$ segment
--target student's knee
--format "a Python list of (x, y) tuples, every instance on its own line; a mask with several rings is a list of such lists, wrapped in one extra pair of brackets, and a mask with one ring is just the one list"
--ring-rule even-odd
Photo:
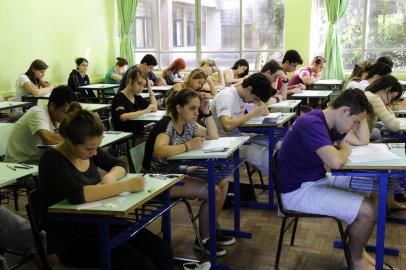
[(357, 218), (369, 222), (375, 223), (376, 221), (376, 207), (374, 203), (368, 198), (364, 198), (364, 199), (361, 205)]

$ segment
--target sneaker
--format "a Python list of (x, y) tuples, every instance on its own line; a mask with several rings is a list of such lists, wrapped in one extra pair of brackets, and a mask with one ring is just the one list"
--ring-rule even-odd
[(236, 241), (234, 237), (233, 236), (229, 236), (224, 234), (223, 235), (220, 229), (216, 230), (216, 243), (219, 245), (224, 246), (228, 246), (233, 245)]
[(197, 263), (198, 262), (187, 263), (183, 264), (183, 266), (184, 270), (210, 270), (211, 266), (211, 264), (208, 260), (207, 262)]
[[(226, 255), (226, 250), (224, 249), (220, 246), (216, 244), (216, 256), (218, 257)], [(206, 240), (202, 240), (203, 246), (205, 250), (203, 251), (208, 255), (210, 255), (209, 239), (204, 239)], [(201, 249), (198, 243), (197, 239), (196, 238), (194, 245), (194, 249), (198, 251), (201, 251)]]

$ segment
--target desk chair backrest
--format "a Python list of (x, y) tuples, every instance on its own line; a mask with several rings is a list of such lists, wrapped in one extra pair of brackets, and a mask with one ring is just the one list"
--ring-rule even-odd
[(130, 149), (128, 157), (130, 165), (130, 169), (132, 172), (133, 173), (141, 173), (142, 171), (142, 165), (144, 156), (145, 148), (145, 142), (143, 143), (138, 145)]
[(49, 265), (47, 259), (47, 253), (44, 245), (40, 235), (44, 228), (44, 213), (42, 213), (42, 200), (40, 192), (37, 188), (29, 194), (28, 199), (28, 204), (26, 205), (26, 209), (34, 239), (37, 248), (37, 252), (39, 256), (41, 265), (41, 269), (48, 270), (53, 269)]
[(278, 156), (279, 150), (278, 150), (274, 153), (272, 161), (272, 176), (274, 187), (274, 189), (277, 199), (279, 211), (284, 215), (286, 214), (286, 211), (283, 205), (283, 202), (281, 198), (281, 191), (279, 174), (278, 165)]

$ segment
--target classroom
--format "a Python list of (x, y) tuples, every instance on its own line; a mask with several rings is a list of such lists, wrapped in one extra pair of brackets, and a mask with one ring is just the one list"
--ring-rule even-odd
[(163, 0), (1, 0), (0, 5), (0, 24), (3, 28), (0, 46), (0, 58), (4, 65), (0, 67), (0, 270), (62, 269), (145, 270), (223, 270), (406, 269), (406, 126), (406, 2), (401, 0)]

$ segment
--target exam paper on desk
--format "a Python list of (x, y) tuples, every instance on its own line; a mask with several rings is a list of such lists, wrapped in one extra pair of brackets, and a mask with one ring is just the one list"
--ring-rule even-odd
[(351, 162), (356, 163), (370, 162), (377, 161), (396, 160), (401, 158), (394, 154), (389, 150), (389, 149), (388, 145), (384, 144), (367, 144), (369, 145), (361, 146), (354, 146), (353, 145), (351, 154), (348, 158)]
[(208, 150), (221, 149), (229, 148), (230, 146), (230, 139), (227, 137), (222, 137), (215, 140), (205, 140), (203, 147), (203, 150)]

